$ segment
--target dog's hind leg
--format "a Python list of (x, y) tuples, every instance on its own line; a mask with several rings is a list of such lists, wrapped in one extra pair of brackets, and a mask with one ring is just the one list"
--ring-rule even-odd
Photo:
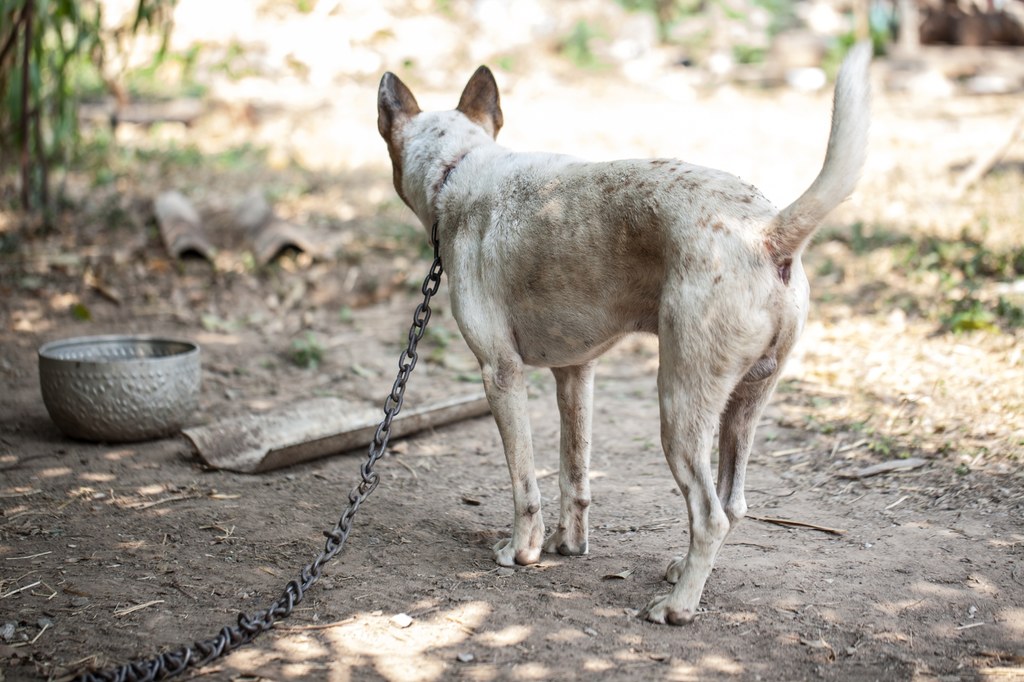
[(686, 502), (689, 519), (689, 547), (686, 556), (671, 561), (666, 578), (676, 583), (669, 594), (656, 596), (644, 609), (643, 616), (648, 620), (660, 623), (679, 624), (690, 622), (695, 616), (705, 583), (711, 572), (715, 558), (728, 533), (730, 524), (715, 488), (710, 462), (710, 453), (716, 422), (724, 408), (732, 385), (739, 377), (724, 377), (725, 372), (714, 372), (709, 368), (715, 364), (728, 365), (724, 355), (714, 358), (691, 356), (693, 349), (702, 347), (711, 353), (725, 353), (720, 349), (713, 349), (674, 333), (663, 324), (658, 386), (661, 409), (662, 441), (668, 463)]
[(755, 431), (761, 415), (777, 383), (778, 374), (752, 381), (746, 379), (737, 385), (720, 420), (719, 437), (719, 460), (717, 493), (730, 523), (730, 531), (743, 518), (747, 509), (744, 492), (745, 473), (754, 438)]
[(552, 369), (557, 385), (557, 397), (561, 420), (559, 485), (560, 491), (560, 514), (558, 527), (544, 543), (544, 552), (566, 555), (582, 555), (588, 552), (588, 517), (590, 501), (589, 468), (592, 415), (594, 363), (587, 363), (582, 365)]
[(522, 360), (511, 350), (481, 361), (482, 375), (486, 394), (502, 439), (512, 485), (514, 512), (512, 537), (498, 542), (493, 549), (497, 563), (504, 566), (525, 565), (539, 562), (544, 533), (541, 509), (541, 497), (536, 477), (527, 406), (527, 395)]

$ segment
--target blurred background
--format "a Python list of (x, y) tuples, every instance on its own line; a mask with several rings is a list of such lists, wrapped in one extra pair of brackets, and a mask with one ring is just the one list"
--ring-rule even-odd
[[(268, 350), (266, 383), (281, 384), (274, 372), (332, 363), (340, 378), (362, 359), (344, 355), (337, 338), (354, 311), (381, 306), (416, 291), (426, 265), (426, 235), (394, 194), (385, 146), (376, 130), (376, 86), (385, 69), (399, 74), (426, 108), (451, 108), (476, 65), (490, 64), (500, 84), (506, 124), (498, 141), (516, 149), (541, 149), (593, 158), (667, 156), (728, 170), (759, 186), (778, 206), (802, 193), (820, 166), (828, 133), (832, 79), (846, 50), (861, 37), (874, 43), (874, 113), (869, 163), (855, 196), (832, 215), (807, 256), (815, 303), (805, 353), (790, 369), (794, 381), (813, 381), (844, 393), (821, 419), (858, 423), (885, 412), (884, 428), (908, 448), (949, 449), (952, 432), (973, 438), (968, 461), (994, 450), (1017, 457), (1024, 446), (1021, 343), (1024, 314), (1023, 192), (1024, 2), (1013, 0), (392, 0), (373, 2), (333, 0), (130, 0), (86, 1), (0, 0), (0, 332), (13, 349), (62, 333), (165, 326), (217, 336), (249, 332), (256, 347)], [(6, 360), (2, 370), (17, 381), (23, 369)], [(447, 358), (447, 364), (471, 377), (473, 366)]]
[[(330, 395), (378, 411), (392, 380), (431, 253), (424, 230), (395, 194), (387, 152), (376, 126), (377, 86), (384, 70), (400, 75), (425, 109), (452, 108), (476, 66), (489, 64), (500, 86), (505, 124), (498, 143), (589, 158), (672, 157), (733, 172), (783, 207), (804, 191), (821, 167), (829, 130), (831, 84), (844, 54), (858, 38), (874, 43), (872, 124), (867, 167), (854, 195), (831, 214), (804, 256), (812, 297), (807, 327), (758, 430), (751, 470), (752, 509), (851, 530), (835, 542), (743, 524), (739, 541), (710, 587), (716, 615), (685, 636), (646, 628), (620, 607), (644, 603), (678, 515), (657, 443), (657, 338), (630, 337), (604, 356), (597, 373), (595, 440), (596, 504), (595, 562), (588, 571), (494, 573), (487, 549), (506, 523), (507, 477), (494, 424), (480, 418), (392, 448), (408, 455), (386, 472), (383, 498), (331, 584), (337, 587), (298, 619), (359, 619), (320, 641), (297, 631), (235, 655), (213, 679), (312, 679), (323, 670), (345, 679), (373, 665), (388, 679), (449, 679), (473, 645), (480, 664), (466, 679), (558, 679), (623, 665), (622, 679), (788, 678), (895, 679), (1019, 678), (1024, 627), (1021, 524), (1024, 487), (1024, 1), (1010, 0), (0, 0), (0, 499), (0, 550), (11, 569), (1, 581), (0, 679), (43, 679), (171, 644), (218, 625), (235, 606), (210, 606), (192, 594), (234, 596), (255, 609), (307, 550), (295, 528), (317, 532), (353, 479), (353, 461), (343, 457), (269, 476), (206, 475), (179, 438), (115, 448), (61, 438), (42, 406), (35, 353), (42, 343), (75, 335), (148, 333), (192, 340), (202, 345), (203, 383), (196, 425)], [(479, 390), (479, 368), (458, 333), (443, 284), (405, 400), (413, 408)], [(537, 369), (527, 377), (544, 495), (557, 494), (557, 424), (552, 374)], [(401, 609), (420, 621), (399, 636), (387, 619)], [(575, 598), (616, 585), (607, 603)], [(863, 480), (874, 467), (912, 471)]]

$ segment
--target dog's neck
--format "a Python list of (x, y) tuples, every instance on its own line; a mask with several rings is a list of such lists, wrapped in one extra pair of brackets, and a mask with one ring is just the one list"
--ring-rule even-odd
[(443, 204), (440, 200), (441, 196), (447, 185), (449, 180), (459, 165), (465, 158), (469, 154), (471, 150), (467, 150), (456, 155), (453, 159), (442, 166), (442, 171), (439, 180), (433, 189), (430, 204), (433, 214), (433, 223), (440, 223), (442, 216)]

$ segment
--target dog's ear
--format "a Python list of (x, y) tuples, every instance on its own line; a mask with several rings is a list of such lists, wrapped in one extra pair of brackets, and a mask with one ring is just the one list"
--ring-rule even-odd
[(471, 120), (483, 127), (492, 137), (496, 137), (503, 124), (503, 116), (501, 110), (498, 89), (493, 74), (487, 66), (480, 66), (469, 80), (461, 96), (457, 109)]
[(390, 72), (386, 72), (381, 79), (378, 94), (378, 128), (381, 135), (386, 141), (391, 142), (393, 133), (397, 124), (401, 124), (418, 114), (421, 110), (414, 96), (407, 86), (396, 76)]

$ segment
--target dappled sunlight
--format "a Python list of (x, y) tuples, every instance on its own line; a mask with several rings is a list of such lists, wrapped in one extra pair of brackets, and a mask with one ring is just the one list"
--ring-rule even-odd
[(192, 335), (195, 341), (202, 346), (211, 346), (215, 345), (230, 346), (238, 346), (243, 341), (237, 334), (209, 332), (196, 330)]
[(712, 677), (717, 678), (728, 676), (746, 677), (750, 674), (743, 666), (725, 657), (717, 655), (703, 656), (696, 664), (673, 658), (669, 662), (669, 671), (665, 678), (673, 682), (698, 682)]
[(262, 647), (249, 647), (243, 648), (232, 654), (230, 658), (226, 661), (225, 666), (240, 671), (249, 671), (266, 669), (272, 664), (279, 659), (279, 653), (269, 647), (266, 646)]
[(137, 452), (133, 449), (118, 449), (109, 451), (103, 455), (103, 459), (113, 462), (118, 462), (136, 457)]
[(934, 597), (943, 600), (951, 600), (967, 594), (966, 588), (944, 584), (929, 582), (918, 581), (912, 586), (912, 590), (917, 594), (927, 597)]
[(1003, 537), (991, 537), (986, 539), (986, 543), (991, 546), (1003, 549), (1010, 549), (1017, 546), (1024, 545), (1024, 534), (1016, 533), (1010, 533)]
[(999, 586), (994, 583), (987, 577), (973, 572), (967, 579), (967, 586), (972, 592), (993, 598), (997, 597), (1001, 591)]
[(42, 307), (38, 301), (25, 301), (22, 308), (11, 311), (11, 328), (16, 332), (38, 334), (48, 332), (54, 328), (54, 319), (50, 312)]
[(104, 483), (116, 480), (116, 476), (114, 474), (98, 472), (87, 472), (79, 475), (80, 480), (96, 483)]
[(603, 658), (588, 658), (582, 665), (582, 669), (586, 672), (599, 673), (608, 671), (614, 669), (617, 665), (613, 662)]
[(433, 649), (458, 645), (465, 642), (476, 630), (484, 625), (491, 610), (491, 606), (483, 602), (469, 602), (445, 611), (440, 611), (422, 619), (415, 619), (407, 628), (400, 628), (391, 621), (391, 616), (379, 613), (359, 614), (355, 621), (327, 631), (325, 636), (332, 646), (336, 659), (354, 667), (369, 662), (378, 673), (389, 680), (427, 681), (441, 679), (447, 663)]
[(707, 670), (731, 674), (740, 674), (744, 672), (744, 668), (736, 662), (721, 655), (709, 655), (700, 659), (700, 665)]
[(1003, 609), (997, 612), (996, 619), (1002, 627), (1004, 627), (1012, 633), (1011, 641), (1024, 642), (1024, 607), (1011, 607), (1013, 608)]
[(575, 600), (583, 598), (587, 596), (577, 591), (570, 592), (566, 592), (550, 591), (548, 594), (557, 599), (564, 600)]
[(577, 641), (586, 640), (588, 636), (580, 630), (570, 628), (566, 628), (544, 636), (547, 640), (564, 644), (570, 644)]
[(531, 635), (532, 628), (522, 625), (511, 625), (499, 631), (482, 633), (477, 640), (488, 646), (497, 647), (511, 646), (522, 643)]
[(552, 673), (549, 667), (539, 662), (527, 662), (514, 667), (511, 678), (517, 680), (550, 680), (552, 677)]
[(306, 661), (319, 658), (329, 657), (331, 653), (329, 648), (314, 637), (309, 633), (277, 640), (274, 644), (274, 649), (285, 655), (286, 660), (297, 661)]
[[(41, 405), (34, 349), (52, 338), (127, 331), (187, 338), (203, 346), (203, 390), (190, 426), (328, 396), (341, 396), (379, 412), (430, 255), (427, 236), (392, 184), (387, 145), (377, 133), (377, 84), (388, 69), (412, 84), (424, 109), (453, 106), (466, 76), (481, 62), (494, 68), (506, 120), (501, 145), (595, 157), (679, 156), (741, 175), (782, 205), (803, 190), (820, 165), (828, 130), (828, 96), (789, 92), (783, 82), (786, 39), (760, 24), (785, 18), (789, 40), (802, 31), (822, 50), (846, 44), (847, 33), (819, 34), (777, 3), (729, 0), (728, 9), (700, 6), (662, 37), (649, 8), (687, 3), (541, 0), (486, 20), (509, 2), (402, 0), (389, 2), (178, 0), (165, 56), (142, 44), (121, 75), (105, 73), (84, 91), (82, 164), (54, 175), (68, 186), (46, 230), (0, 209), (0, 382), (7, 387), (0, 423), (0, 677), (65, 679), (92, 663), (115, 662), (213, 634), (239, 612), (263, 609), (324, 543), (320, 530), (338, 519), (366, 450), (251, 476), (205, 468), (182, 436), (132, 444), (78, 442), (62, 436)], [(757, 519), (739, 526), (710, 578), (694, 624), (659, 628), (637, 613), (654, 595), (669, 592), (665, 566), (690, 540), (684, 500), (663, 461), (658, 434), (658, 337), (631, 335), (600, 359), (594, 388), (589, 554), (571, 557), (545, 554), (537, 566), (496, 567), (491, 546), (509, 533), (512, 496), (500, 433), (491, 417), (442, 426), (430, 416), (417, 436), (391, 434), (376, 495), (355, 520), (343, 552), (286, 620), (197, 674), (195, 679), (357, 682), (552, 680), (968, 679), (1020, 661), (1024, 627), (1020, 571), (1024, 361), (1019, 294), (1020, 137), (990, 177), (959, 202), (946, 197), (956, 163), (986, 152), (989, 134), (1015, 119), (1019, 93), (995, 99), (934, 100), (886, 89), (898, 63), (878, 55), (871, 156), (861, 188), (830, 217), (804, 260), (812, 294), (809, 322), (783, 383), (758, 425), (747, 481)], [(481, 387), (479, 366), (458, 326), (447, 277), (436, 300), (406, 404), (417, 409)], [(207, 258), (180, 257), (155, 215), (154, 196), (175, 189), (197, 208), (206, 236), (230, 236), (222, 227), (250, 207), (310, 238), (264, 261), (247, 227)], [(552, 372), (532, 368), (524, 375), (547, 534), (559, 526), (559, 416)], [(1001, 268), (998, 274), (970, 274), (944, 253), (962, 242), (921, 240), (917, 204), (944, 214), (947, 231), (1011, 228), (1012, 250), (968, 249), (969, 265)], [(999, 329), (953, 334), (945, 317), (976, 298), (972, 313), (991, 313)], [(198, 108), (195, 120), (133, 121), (143, 108), (162, 118), (182, 101)], [(706, 71), (709, 59), (742, 62), (742, 79)], [(577, 43), (605, 63), (586, 69), (563, 51)], [(829, 8), (844, 32), (850, 2), (795, 3)], [(564, 219), (568, 196), (551, 198), (541, 218)], [(644, 193), (625, 177), (615, 197)], [(857, 473), (876, 463), (901, 465), (879, 473)], [(533, 6), (548, 18), (523, 25)]]
[(750, 624), (758, 621), (758, 616), (755, 612), (734, 611), (720, 614), (716, 614), (720, 619), (733, 625)]
[(42, 469), (38, 472), (38, 477), (50, 479), (68, 476), (73, 474), (74, 472), (70, 467), (64, 466), (59, 467), (50, 467)]

